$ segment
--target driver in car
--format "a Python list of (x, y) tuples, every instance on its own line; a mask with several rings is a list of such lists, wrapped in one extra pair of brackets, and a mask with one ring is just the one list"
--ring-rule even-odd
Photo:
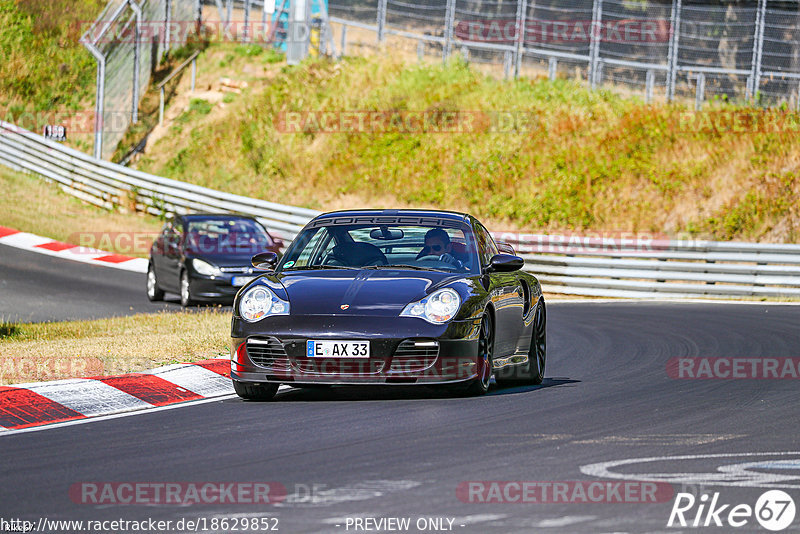
[(457, 258), (454, 252), (450, 238), (447, 232), (440, 228), (433, 228), (426, 233), (425, 238), (425, 245), (419, 253), (416, 259), (431, 255), (437, 256), (439, 260), (454, 266), (456, 268), (463, 268), (463, 262)]

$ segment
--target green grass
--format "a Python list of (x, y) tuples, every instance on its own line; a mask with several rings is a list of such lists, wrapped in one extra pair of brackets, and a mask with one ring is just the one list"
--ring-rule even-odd
[(105, 6), (105, 0), (0, 0), (0, 78), (0, 108), (13, 115), (26, 111), (57, 110), (61, 111), (82, 109), (86, 101), (94, 97), (96, 65), (90, 54), (79, 41), (81, 34), (88, 26), (87, 21), (93, 21)]
[[(444, 67), (439, 64), (408, 64), (384, 57), (377, 59), (349, 58), (339, 63), (311, 59), (299, 67), (284, 67), (271, 83), (249, 88), (246, 98), (236, 99), (210, 122), (201, 113), (187, 113), (171, 135), (160, 140), (139, 165), (147, 171), (224, 190), (321, 209), (357, 206), (426, 206), (465, 210), (490, 221), (495, 228), (555, 231), (610, 230), (682, 233), (721, 239), (798, 240), (800, 149), (796, 132), (778, 133), (720, 130), (714, 127), (687, 128), (687, 109), (678, 105), (653, 105), (606, 90), (591, 91), (572, 81), (539, 79), (497, 80), (455, 60)], [(506, 112), (532, 118), (530, 128), (500, 134), (484, 127), (465, 133), (282, 133), (276, 126), (281, 113), (310, 110), (430, 111), (435, 110)], [(721, 104), (714, 109), (757, 117), (764, 113)]]

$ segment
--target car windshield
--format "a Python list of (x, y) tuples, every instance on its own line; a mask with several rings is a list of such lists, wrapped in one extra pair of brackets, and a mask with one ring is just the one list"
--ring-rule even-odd
[(477, 272), (479, 263), (474, 240), (470, 227), (462, 222), (448, 219), (439, 220), (427, 218), (427, 224), (326, 224), (325, 220), (315, 221), (300, 233), (286, 252), (277, 270), (340, 268), (402, 268), (467, 273)]
[(186, 240), (187, 248), (198, 254), (240, 254), (244, 255), (262, 252), (264, 248), (272, 246), (273, 242), (263, 227), (258, 223), (249, 219), (202, 219), (188, 221)]

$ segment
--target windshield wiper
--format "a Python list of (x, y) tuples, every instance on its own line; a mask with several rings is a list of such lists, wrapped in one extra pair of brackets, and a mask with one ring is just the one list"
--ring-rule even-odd
[(442, 269), (436, 269), (428, 267), (424, 267), (412, 265), (404, 264), (390, 264), (386, 265), (363, 266), (362, 269), (376, 269), (399, 268), (406, 268), (414, 270), (436, 271), (440, 271)]
[(355, 270), (359, 270), (359, 268), (346, 266), (324, 265), (310, 265), (308, 266), (302, 266), (292, 267), (281, 269), (282, 271), (299, 270), (313, 270), (336, 269)]

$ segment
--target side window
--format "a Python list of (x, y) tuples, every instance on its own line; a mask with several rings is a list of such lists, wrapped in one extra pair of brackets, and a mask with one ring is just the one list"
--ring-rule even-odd
[(482, 266), (487, 266), (494, 255), (498, 254), (498, 250), (490, 234), (483, 226), (476, 222), (475, 229), (476, 237), (479, 255)]
[(329, 240), (328, 233), (326, 228), (320, 228), (309, 240), (305, 246), (301, 251), (294, 264), (295, 267), (305, 266), (316, 263), (311, 261), (313, 254), (318, 253), (314, 256), (319, 257), (318, 250), (321, 244)]
[(178, 233), (175, 229), (173, 221), (169, 221), (163, 226), (160, 238), (162, 242), (164, 247), (170, 247), (178, 244)]

